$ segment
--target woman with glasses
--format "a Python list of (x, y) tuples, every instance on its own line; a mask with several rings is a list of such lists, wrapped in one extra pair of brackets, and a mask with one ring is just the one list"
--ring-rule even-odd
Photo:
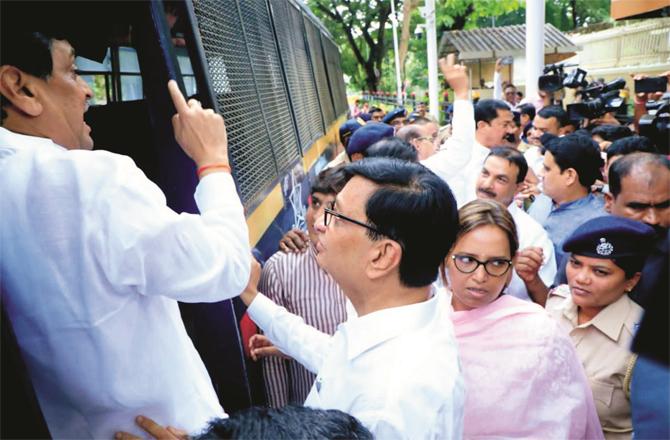
[(467, 392), (464, 414), (464, 438), (602, 438), (594, 403), (582, 368), (569, 338), (540, 306), (503, 294), (510, 281), (518, 240), (514, 221), (504, 206), (492, 200), (476, 200), (465, 205), (459, 212), (460, 223), (456, 241), (446, 259), (446, 282), (452, 294), (453, 320)]
[(629, 396), (631, 378), (636, 358), (629, 349), (644, 310), (629, 298), (628, 294), (640, 280), (641, 270), (652, 245), (654, 230), (647, 225), (627, 218), (612, 216), (604, 216), (590, 220), (579, 227), (564, 243), (563, 250), (570, 254), (566, 269), (567, 285), (562, 285), (550, 292), (546, 306), (550, 314), (570, 335), (587, 375), (594, 397), (597, 411), (606, 439), (630, 439), (632, 434), (631, 407)]

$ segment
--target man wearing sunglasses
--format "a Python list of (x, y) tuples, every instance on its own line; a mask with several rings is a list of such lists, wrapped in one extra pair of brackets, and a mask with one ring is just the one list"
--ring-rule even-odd
[(421, 165), (393, 159), (375, 158), (349, 164), (344, 169), (348, 181), (333, 203), (316, 222), (317, 239), (315, 248), (319, 265), (335, 279), (353, 306), (357, 316), (340, 325), (333, 336), (320, 332), (257, 292), (255, 282), (258, 276), (258, 268), (253, 269), (250, 284), (241, 297), (249, 307), (247, 312), (279, 350), (295, 359), (318, 375), (304, 405), (317, 408), (342, 410), (358, 418), (378, 438), (461, 438), (464, 389), (459, 368), (453, 331), (448, 314), (449, 306), (443, 292), (432, 287), (440, 265), (454, 241), (458, 220), (455, 200), (445, 182)]

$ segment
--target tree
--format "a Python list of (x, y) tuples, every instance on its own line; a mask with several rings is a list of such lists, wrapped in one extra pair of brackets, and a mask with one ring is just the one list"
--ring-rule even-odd
[[(382, 66), (387, 50), (387, 25), (391, 12), (390, 0), (308, 0), (308, 4), (324, 23), (335, 37), (341, 50), (346, 45), (357, 62), (356, 71), (346, 72), (359, 84), (362, 78), (367, 90), (377, 90), (382, 72)], [(400, 6), (400, 0), (391, 0), (396, 2), (396, 8)]]

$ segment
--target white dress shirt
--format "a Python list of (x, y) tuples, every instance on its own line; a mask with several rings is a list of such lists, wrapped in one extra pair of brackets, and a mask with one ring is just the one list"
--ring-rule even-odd
[(447, 180), (447, 182), (455, 196), (459, 210), (464, 205), (471, 201), (476, 199), (476, 181), (481, 172), (484, 163), (486, 158), (490, 153), (490, 149), (485, 147), (475, 140), (473, 140), (469, 160), (465, 166), (461, 167), (458, 173)]
[(201, 215), (178, 214), (167, 207), (164, 194), (138, 169), (130, 158), (104, 151), (67, 150), (47, 139), (16, 134), (0, 127), (0, 277), (4, 303), (51, 435), (55, 438), (111, 438), (117, 429), (141, 434), (133, 418), (142, 413), (162, 424), (171, 424), (192, 432), (201, 430), (212, 417), (225, 417), (207, 372), (183, 325), (176, 300), (187, 302), (215, 302), (238, 295), (248, 281), (250, 265), (248, 234), (242, 207), (229, 173), (213, 173), (203, 178), (194, 194)]
[[(511, 203), (508, 209), (514, 220), (516, 225), (519, 242), (519, 251), (529, 247), (541, 247), (543, 252), (543, 262), (538, 274), (546, 286), (551, 286), (554, 280), (557, 271), (554, 246), (547, 233), (541, 225), (520, 208), (516, 206), (515, 201)], [(506, 292), (511, 295), (524, 300), (530, 300), (525, 284), (514, 269), (512, 278)]]
[(462, 437), (462, 422), (464, 399), (464, 386), (458, 363), (456, 343), (444, 292), (435, 291), (435, 295), (427, 301), (407, 306), (389, 308), (358, 317), (350, 317), (348, 321), (339, 325), (335, 335), (331, 336), (306, 325), (301, 318), (286, 311), (261, 294), (257, 296), (248, 309), (249, 315), (281, 351), (297, 360), (310, 370), (317, 373), (317, 378), (305, 402), (306, 406), (325, 409), (337, 409), (355, 416), (379, 439), (407, 438), (412, 439), (434, 438), (447, 439)]
[(453, 104), (454, 111), (452, 123), (452, 134), (444, 143), (435, 154), (419, 162), (428, 168), (441, 178), (446, 182), (463, 170), (463, 167), (471, 160), (473, 145), (475, 141), (474, 135), (475, 131), (474, 114), (474, 108), (471, 101), (467, 100), (455, 100)]

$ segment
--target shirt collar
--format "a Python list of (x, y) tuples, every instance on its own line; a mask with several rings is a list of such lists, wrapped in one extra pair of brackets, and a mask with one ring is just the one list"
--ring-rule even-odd
[(557, 206), (554, 204), (553, 211), (574, 209), (578, 209), (591, 204), (593, 200), (596, 196), (590, 192), (587, 196), (580, 198), (570, 202), (564, 203)]
[(10, 148), (14, 150), (19, 150), (31, 148), (39, 148), (48, 147), (66, 150), (65, 148), (53, 142), (51, 139), (47, 138), (15, 133), (3, 127), (0, 127), (0, 148)]
[[(347, 354), (348, 360), (352, 360), (368, 350), (402, 334), (424, 326), (433, 321), (445, 306), (443, 299), (444, 292), (431, 285), (431, 293), (432, 297), (425, 301), (411, 305), (389, 308), (374, 312), (364, 316), (351, 319), (339, 325), (338, 331), (343, 333), (347, 342)], [(447, 320), (446, 315), (443, 319)]]
[(593, 326), (616, 343), (619, 339), (622, 329), (626, 322), (631, 309), (631, 301), (627, 294), (623, 294), (618, 300), (604, 308), (590, 321), (580, 325), (578, 323), (578, 312), (577, 307), (572, 300), (571, 296), (567, 299), (565, 308), (563, 312), (564, 316), (570, 320), (576, 328), (584, 328)]

